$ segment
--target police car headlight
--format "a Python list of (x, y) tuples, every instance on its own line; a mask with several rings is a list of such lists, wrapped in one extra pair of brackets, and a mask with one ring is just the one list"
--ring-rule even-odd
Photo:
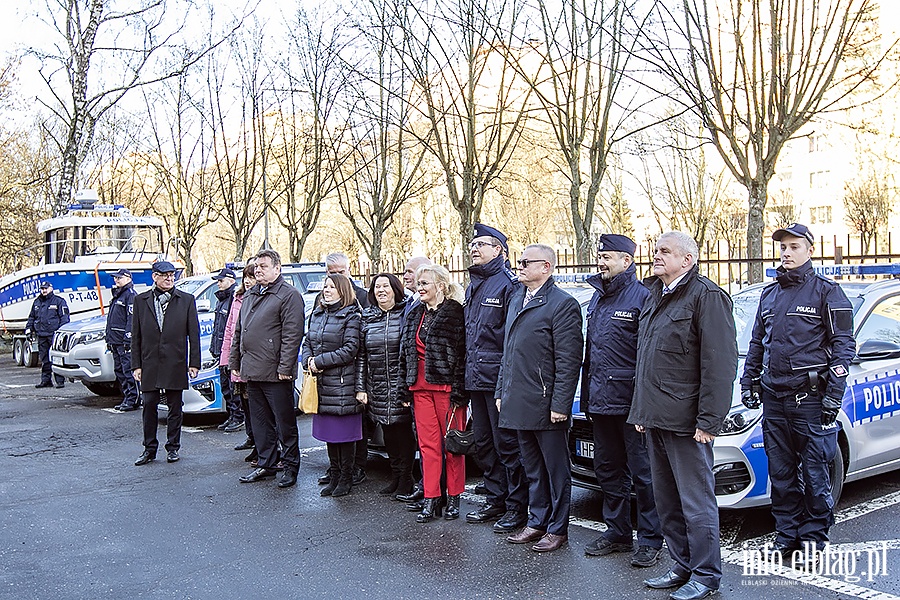
[(105, 331), (94, 331), (96, 332), (80, 333), (75, 335), (71, 347), (80, 344), (89, 344), (97, 341), (101, 341), (105, 339)]
[(755, 425), (762, 418), (762, 408), (751, 409), (741, 406), (734, 409), (725, 417), (722, 428), (719, 435), (736, 435), (745, 432)]

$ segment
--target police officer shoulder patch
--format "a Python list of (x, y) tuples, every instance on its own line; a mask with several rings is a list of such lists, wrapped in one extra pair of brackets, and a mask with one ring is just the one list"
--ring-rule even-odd
[(843, 378), (847, 376), (848, 372), (847, 368), (843, 365), (837, 364), (839, 365), (834, 365), (830, 367), (831, 372), (837, 377)]

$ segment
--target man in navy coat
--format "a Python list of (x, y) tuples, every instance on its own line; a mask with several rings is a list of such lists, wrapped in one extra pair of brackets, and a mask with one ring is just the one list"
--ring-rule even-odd
[(536, 244), (525, 247), (518, 264), (519, 278), (523, 285), (512, 295), (507, 317), (505, 345), (495, 397), (500, 414), (499, 427), (516, 430), (522, 464), (527, 477), (529, 514), (526, 527), (506, 540), (516, 544), (536, 543), (530, 548), (537, 552), (555, 551), (566, 543), (571, 499), (571, 473), (569, 460), (568, 435), (572, 407), (582, 361), (583, 341), (581, 308), (576, 299), (556, 286), (552, 276), (557, 257), (550, 246)]
[(188, 377), (197, 377), (201, 362), (198, 315), (193, 295), (175, 289), (175, 266), (166, 261), (159, 261), (152, 265), (153, 288), (135, 297), (132, 330), (132, 366), (135, 379), (142, 385), (144, 451), (135, 462), (136, 466), (145, 465), (155, 459), (158, 447), (157, 432), (158, 406), (164, 395), (168, 407), (167, 422), (167, 463), (179, 461), (181, 427), (183, 418), (182, 392), (188, 388)]

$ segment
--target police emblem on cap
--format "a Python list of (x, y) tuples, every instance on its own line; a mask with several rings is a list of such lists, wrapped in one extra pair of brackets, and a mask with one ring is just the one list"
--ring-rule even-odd
[(604, 245), (602, 241), (598, 243), (598, 251), (602, 251), (604, 247)]

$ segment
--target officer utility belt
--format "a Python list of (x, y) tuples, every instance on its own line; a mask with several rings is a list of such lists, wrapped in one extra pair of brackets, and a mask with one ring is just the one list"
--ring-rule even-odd
[(806, 384), (800, 392), (795, 389), (785, 390), (777, 390), (763, 383), (762, 386), (767, 391), (778, 398), (784, 398), (789, 397), (794, 399), (798, 407), (809, 397), (819, 403), (824, 395), (827, 384), (827, 371), (821, 372), (810, 370), (805, 373), (806, 377)]

